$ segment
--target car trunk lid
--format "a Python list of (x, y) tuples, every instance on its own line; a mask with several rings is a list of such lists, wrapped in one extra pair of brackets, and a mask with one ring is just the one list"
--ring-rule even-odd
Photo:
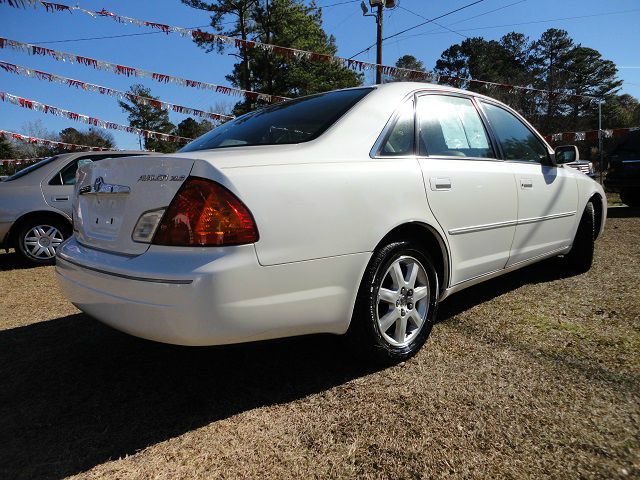
[(146, 212), (167, 207), (189, 174), (194, 164), (194, 159), (176, 158), (169, 156), (143, 156), (106, 159), (101, 161), (81, 166), (78, 170), (78, 178), (75, 189), (73, 214), (74, 218), (74, 231), (78, 240), (84, 245), (98, 249), (128, 255), (138, 255), (144, 253), (149, 247), (148, 243), (135, 242), (132, 238), (132, 234), (141, 215)]

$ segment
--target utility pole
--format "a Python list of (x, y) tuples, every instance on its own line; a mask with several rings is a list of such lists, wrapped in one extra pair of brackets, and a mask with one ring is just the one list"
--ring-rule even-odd
[(383, 8), (394, 8), (396, 5), (396, 0), (369, 0), (370, 8), (377, 7), (376, 14), (369, 13), (369, 9), (363, 0), (361, 3), (361, 8), (364, 16), (376, 17), (377, 29), (376, 54), (376, 84), (382, 84), (382, 73), (381, 69), (382, 61), (383, 26)]
[(376, 70), (376, 84), (382, 84), (381, 75), (382, 55), (383, 21), (383, 6), (382, 2), (377, 5), (377, 13), (376, 17), (377, 23), (377, 38), (376, 61), (377, 65)]

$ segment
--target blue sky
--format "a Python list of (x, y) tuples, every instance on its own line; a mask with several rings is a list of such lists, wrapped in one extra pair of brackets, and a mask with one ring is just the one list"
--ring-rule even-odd
[[(496, 39), (513, 30), (536, 38), (549, 27), (566, 29), (576, 42), (598, 50), (620, 67), (619, 76), (625, 83), (622, 91), (640, 98), (640, 29), (640, 2), (633, 0), (596, 1), (592, 0), (485, 0), (476, 5), (437, 21), (458, 34), (430, 24), (390, 40), (385, 44), (383, 63), (392, 64), (402, 55), (411, 54), (422, 60), (431, 69), (443, 50), (463, 39), (462, 35)], [(229, 54), (206, 53), (187, 38), (159, 33), (108, 39), (81, 41), (76, 39), (103, 36), (147, 33), (153, 30), (77, 13), (47, 13), (43, 7), (18, 9), (0, 3), (0, 36), (111, 62), (207, 82), (228, 85), (224, 77), (231, 69), (234, 59)], [(78, 65), (62, 63), (46, 57), (30, 56), (4, 49), (0, 53), (0, 60), (124, 91), (133, 83), (139, 82), (151, 87), (153, 94), (168, 102), (204, 109), (224, 105), (231, 107), (237, 98), (202, 90), (157, 83), (149, 79), (128, 78)], [(114, 98), (61, 85), (22, 77), (0, 71), (0, 90), (116, 123), (127, 124), (127, 119)], [(122, 15), (159, 23), (188, 27), (208, 25), (208, 13), (190, 8), (175, 0), (114, 0), (107, 2), (80, 0), (70, 4), (93, 10), (106, 9)], [(325, 30), (336, 37), (340, 55), (348, 57), (371, 44), (376, 36), (374, 18), (363, 17), (358, 2), (324, 8), (323, 15)], [(431, 18), (467, 4), (471, 0), (400, 0), (400, 8), (385, 12), (385, 36), (425, 21), (420, 16)], [(48, 130), (57, 132), (66, 127), (85, 129), (86, 125), (62, 118), (31, 111), (0, 102), (0, 129), (24, 133), (24, 123), (40, 120)], [(112, 131), (119, 148), (137, 148), (138, 140), (134, 134)], [(375, 49), (356, 58), (375, 63)], [(170, 113), (171, 121), (178, 124), (186, 115)], [(346, 0), (318, 0), (317, 5), (331, 5)], [(365, 83), (372, 83), (373, 79), (369, 73)]]

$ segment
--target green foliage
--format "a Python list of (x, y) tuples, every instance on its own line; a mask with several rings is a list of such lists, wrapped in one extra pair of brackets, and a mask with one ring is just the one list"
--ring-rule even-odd
[[(395, 66), (399, 68), (416, 71), (420, 71), (424, 72), (425, 68), (423, 62), (419, 60), (412, 55), (404, 55), (397, 60)], [(410, 74), (406, 73), (401, 73), (394, 75), (384, 81), (411, 81), (413, 80)], [(421, 81), (420, 79), (415, 81)]]
[(60, 132), (59, 137), (61, 142), (98, 147), (106, 148), (110, 149), (114, 148), (114, 141), (113, 136), (109, 133), (99, 130), (87, 129), (89, 130), (83, 132), (73, 128), (66, 128)]
[[(186, 4), (213, 12), (211, 23), (214, 28), (221, 29), (223, 19), (233, 18), (236, 22), (225, 33), (238, 34), (241, 38), (329, 55), (335, 55), (337, 51), (334, 37), (326, 34), (322, 27), (322, 14), (313, 3), (307, 7), (302, 0), (231, 1), (223, 0), (208, 2), (183, 0)], [(236, 87), (276, 95), (294, 97), (360, 85), (362, 81), (362, 76), (342, 66), (286, 57), (264, 51), (258, 48), (240, 49), (239, 62), (235, 64), (232, 73), (226, 77)], [(246, 100), (235, 105), (234, 113), (241, 114), (260, 106), (260, 102)], [(199, 45), (210, 51), (224, 46), (198, 40)]]
[(0, 136), (0, 159), (12, 159), (16, 157), (16, 152), (11, 142)]
[[(163, 133), (172, 134), (175, 127), (169, 120), (168, 112), (160, 107), (159, 105), (145, 104), (137, 100), (128, 99), (127, 101), (119, 101), (120, 106), (128, 115), (129, 124), (134, 127)], [(165, 153), (175, 152), (177, 145), (173, 142), (164, 141), (150, 138), (144, 138), (144, 149)], [(140, 84), (135, 84), (130, 87), (129, 92), (133, 95), (157, 100), (158, 98), (151, 95), (151, 90)]]
[(188, 118), (179, 123), (177, 127), (176, 134), (179, 136), (190, 138), (196, 138), (200, 136), (214, 128), (214, 124), (209, 121), (204, 119), (199, 122), (189, 116)]
[[(605, 101), (605, 110), (611, 112), (612, 128), (621, 126), (614, 118), (614, 110), (627, 112), (626, 118), (634, 118), (628, 102), (616, 100), (616, 94), (622, 82), (617, 79), (617, 69), (612, 61), (604, 59), (598, 51), (574, 43), (565, 30), (549, 29), (543, 33), (539, 39), (534, 41), (522, 34), (514, 32), (507, 34), (497, 41), (484, 39), (480, 37), (466, 39), (462, 43), (453, 45), (443, 52), (434, 70), (441, 75), (449, 75), (467, 79), (472, 78), (503, 84), (530, 87), (542, 90), (567, 92), (574, 95), (586, 95), (601, 98)], [(459, 86), (484, 93), (508, 104), (522, 113), (542, 131), (547, 132), (597, 129), (597, 102), (590, 99), (579, 100), (568, 95), (551, 95), (519, 89), (488, 87), (462, 81)]]

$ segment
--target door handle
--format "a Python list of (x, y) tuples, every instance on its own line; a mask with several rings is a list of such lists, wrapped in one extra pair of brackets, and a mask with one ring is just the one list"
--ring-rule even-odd
[(452, 187), (452, 182), (450, 178), (446, 177), (430, 177), (430, 186), (433, 191), (439, 190), (450, 190)]
[(524, 189), (530, 189), (533, 187), (533, 183), (531, 179), (526, 178), (522, 178), (521, 181), (521, 188)]
[(53, 196), (53, 201), (56, 202), (67, 201), (69, 200), (69, 196)]

